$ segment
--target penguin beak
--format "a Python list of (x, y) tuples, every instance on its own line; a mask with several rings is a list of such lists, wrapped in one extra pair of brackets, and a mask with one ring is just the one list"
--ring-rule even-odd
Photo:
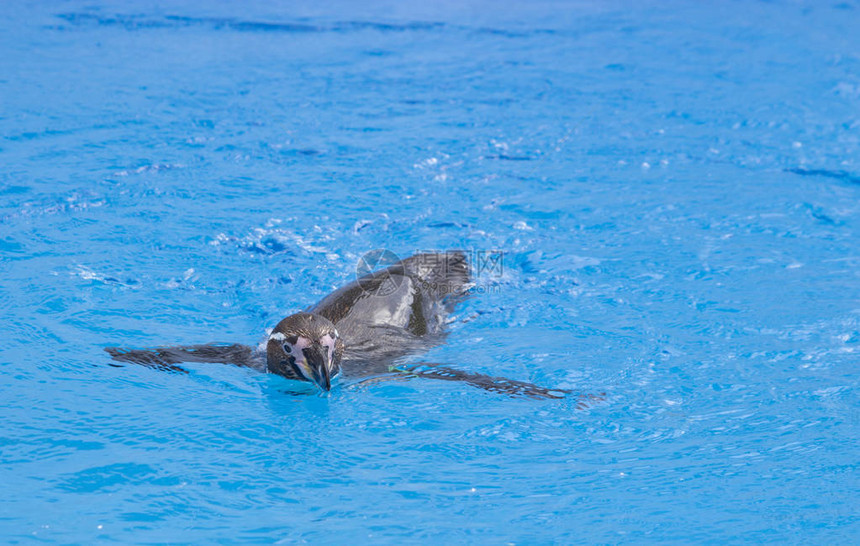
[(316, 342), (302, 352), (305, 354), (306, 362), (312, 374), (312, 379), (319, 387), (325, 391), (330, 391), (331, 387), (330, 360), (327, 349)]

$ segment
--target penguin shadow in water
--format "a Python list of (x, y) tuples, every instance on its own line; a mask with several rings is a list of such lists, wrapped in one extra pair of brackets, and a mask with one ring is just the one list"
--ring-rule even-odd
[[(430, 379), (463, 383), (491, 392), (520, 397), (543, 399), (561, 399), (573, 394), (571, 390), (546, 388), (526, 382), (459, 370), (443, 363), (423, 362), (407, 362), (407, 357), (439, 345), (445, 340), (447, 319), (457, 305), (467, 297), (471, 282), (468, 262), (464, 253), (454, 251), (434, 254), (418, 254), (360, 278), (336, 290), (305, 311), (287, 317), (278, 323), (266, 341), (264, 349), (238, 344), (213, 344), (161, 347), (150, 349), (105, 348), (115, 362), (132, 363), (172, 372), (189, 373), (179, 364), (195, 362), (228, 364), (280, 375), (288, 379), (310, 382), (324, 392), (331, 390), (333, 377), (341, 376), (348, 381), (347, 388), (362, 388), (384, 381), (415, 379)], [(603, 397), (590, 395), (577, 395), (577, 408), (583, 408)]]

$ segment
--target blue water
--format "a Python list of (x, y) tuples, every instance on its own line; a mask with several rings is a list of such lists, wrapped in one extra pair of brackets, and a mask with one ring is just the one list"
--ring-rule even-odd
[[(377, 2), (220, 3), (71, 1), (5, 5), (0, 30), (0, 533), (5, 542), (473, 542), (500, 543), (789, 541), (851, 543), (860, 533), (858, 454), (860, 446), (860, 4), (840, 1), (701, 2)], [(287, 380), (227, 366), (192, 364), (187, 376), (138, 367), (113, 368), (102, 347), (225, 342), (256, 344), (275, 323), (352, 279), (361, 254), (381, 247), (400, 254), (451, 248), (504, 252), (503, 268), (480, 271), (476, 295), (459, 308), (448, 342), (423, 357), (464, 369), (605, 396), (585, 410), (575, 400), (545, 401), (512, 398), (449, 382), (418, 380), (336, 388), (327, 396), (299, 395)]]

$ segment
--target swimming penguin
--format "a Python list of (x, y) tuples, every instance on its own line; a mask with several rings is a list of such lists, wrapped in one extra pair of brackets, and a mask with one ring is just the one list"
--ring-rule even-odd
[(186, 362), (223, 363), (249, 367), (301, 381), (312, 382), (325, 392), (331, 389), (333, 379), (340, 375), (375, 381), (387, 378), (419, 377), (463, 382), (486, 390), (514, 395), (541, 398), (562, 398), (571, 391), (560, 389), (548, 389), (528, 383), (472, 373), (430, 362), (408, 363), (402, 361), (407, 356), (430, 348), (444, 341), (446, 321), (456, 305), (466, 298), (471, 287), (468, 261), (461, 251), (433, 254), (418, 254), (360, 278), (336, 290), (305, 311), (288, 316), (277, 324), (265, 342), (265, 351), (240, 344), (217, 344), (165, 347), (151, 350), (128, 350), (112, 347), (104, 349), (116, 360), (176, 371), (186, 372), (175, 364)]

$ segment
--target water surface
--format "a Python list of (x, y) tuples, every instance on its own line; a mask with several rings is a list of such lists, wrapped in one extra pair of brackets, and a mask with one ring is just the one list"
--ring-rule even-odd
[[(73, 1), (8, 6), (0, 25), (0, 409), (0, 535), (8, 541), (233, 542), (719, 542), (739, 540), (848, 543), (858, 532), (858, 353), (860, 349), (860, 31), (860, 6), (853, 2), (567, 2), (385, 3), (164, 3), (147, 0), (120, 4)], [(290, 381), (235, 368), (194, 363), (185, 377), (138, 367), (112, 368), (103, 347), (223, 341), (256, 344), (275, 323), (352, 279), (359, 256), (378, 247), (400, 253), (449, 248), (504, 251), (503, 269), (480, 271), (477, 295), (461, 307), (447, 344), (425, 356), (469, 370), (607, 396), (585, 411), (575, 401), (516, 400), (445, 381), (388, 382), (359, 389), (336, 388), (329, 396), (297, 395)]]

